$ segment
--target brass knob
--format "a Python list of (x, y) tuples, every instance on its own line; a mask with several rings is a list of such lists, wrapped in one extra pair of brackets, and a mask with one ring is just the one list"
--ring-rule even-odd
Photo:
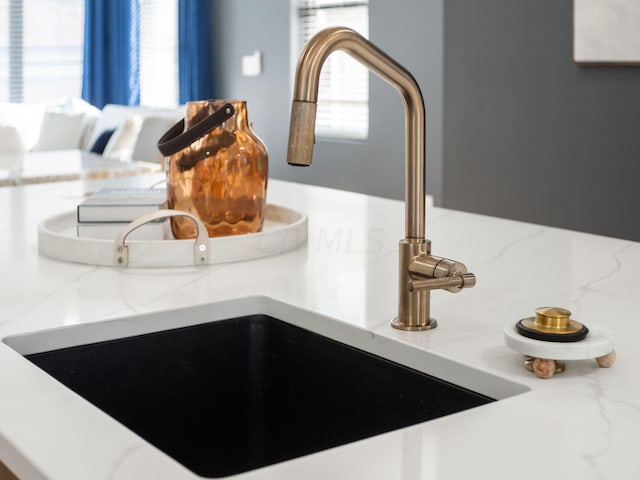
[(536, 309), (535, 314), (536, 312), (535, 321), (536, 325), (545, 329), (556, 329), (565, 330), (569, 324), (570, 320), (571, 312), (566, 309), (558, 307), (542, 307)]

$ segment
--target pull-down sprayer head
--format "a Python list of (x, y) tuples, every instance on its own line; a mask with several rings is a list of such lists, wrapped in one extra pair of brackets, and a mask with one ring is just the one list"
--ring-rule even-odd
[(299, 166), (309, 166), (312, 162), (313, 146), (315, 142), (315, 130), (317, 103), (297, 100), (293, 100), (292, 105), (287, 161), (290, 165)]

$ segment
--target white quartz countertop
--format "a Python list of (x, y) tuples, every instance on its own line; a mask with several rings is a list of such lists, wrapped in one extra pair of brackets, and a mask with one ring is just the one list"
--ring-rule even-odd
[[(0, 222), (0, 338), (21, 333), (251, 296), (264, 296), (346, 322), (528, 386), (530, 391), (492, 404), (246, 473), (233, 478), (252, 479), (484, 479), (640, 479), (640, 455), (636, 454), (640, 431), (640, 334), (640, 243), (435, 208), (427, 209), (427, 237), (431, 239), (433, 254), (461, 261), (478, 277), (477, 287), (454, 294), (438, 290), (432, 294), (432, 316), (438, 320), (438, 328), (429, 332), (398, 332), (388, 324), (397, 312), (397, 244), (404, 234), (404, 206), (402, 202), (273, 180), (269, 182), (268, 202), (301, 211), (309, 215), (309, 239), (307, 245), (284, 254), (255, 260), (199, 267), (119, 269), (63, 262), (38, 254), (37, 224), (48, 217), (74, 209), (84, 194), (105, 186), (150, 186), (160, 175), (100, 181), (83, 181), (0, 188), (2, 215)], [(0, 342), (0, 459), (21, 478), (82, 479), (200, 478), (95, 409), (59, 393), (52, 380), (5, 344)], [(539, 306), (560, 306), (571, 310), (576, 320), (607, 327), (615, 332), (617, 360), (612, 369), (600, 369), (593, 360), (569, 361), (565, 372), (545, 381), (524, 370), (521, 356), (504, 346), (503, 327), (529, 315)]]

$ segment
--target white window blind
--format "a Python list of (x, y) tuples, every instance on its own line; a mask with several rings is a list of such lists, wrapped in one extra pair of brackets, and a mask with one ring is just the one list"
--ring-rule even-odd
[(140, 57), (139, 61), (140, 73), (140, 100), (142, 105), (157, 106), (174, 106), (178, 104), (178, 1), (156, 0), (140, 0), (139, 7), (140, 31)]
[[(369, 75), (367, 69), (343, 52), (334, 52), (329, 56), (322, 69), (319, 87), (316, 133), (321, 136), (363, 139), (367, 138), (369, 123)], [(312, 36), (322, 29), (333, 26), (343, 26), (352, 28), (365, 37), (369, 35), (368, 0), (356, 1), (316, 0), (293, 0), (297, 2), (296, 13), (299, 52)], [(296, 55), (293, 61), (298, 61)]]
[(79, 97), (81, 93), (83, 44), (84, 0), (0, 0), (0, 42), (0, 100), (15, 102), (40, 102), (59, 97)]

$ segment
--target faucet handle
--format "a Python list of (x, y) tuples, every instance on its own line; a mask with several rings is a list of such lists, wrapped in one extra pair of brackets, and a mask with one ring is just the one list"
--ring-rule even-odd
[(409, 280), (408, 285), (408, 290), (411, 292), (422, 290), (444, 289), (452, 293), (456, 293), (460, 291), (464, 288), (470, 288), (476, 285), (476, 276), (472, 273), (458, 273), (447, 277), (412, 280)]
[(408, 268), (410, 273), (423, 277), (432, 278), (444, 278), (467, 273), (467, 269), (464, 264), (447, 258), (439, 257), (423, 253), (418, 255), (411, 259)]
[(476, 285), (476, 276), (472, 273), (468, 273), (466, 266), (462, 263), (450, 259), (424, 254), (420, 254), (413, 258), (408, 267), (411, 277), (408, 283), (408, 288), (410, 292), (417, 290), (421, 290), (444, 289), (455, 294), (465, 288), (470, 288)]

